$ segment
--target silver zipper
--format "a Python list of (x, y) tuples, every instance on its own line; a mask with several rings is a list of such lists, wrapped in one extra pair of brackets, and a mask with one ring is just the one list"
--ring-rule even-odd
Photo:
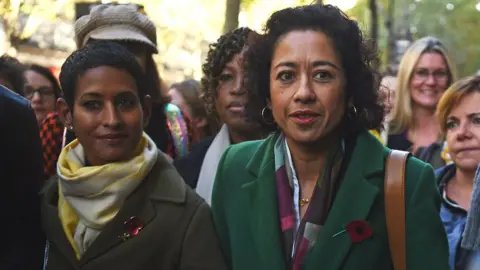
[(47, 268), (48, 261), (49, 251), (49, 244), (48, 239), (46, 242), (44, 254), (44, 259), (43, 270), (46, 270)]

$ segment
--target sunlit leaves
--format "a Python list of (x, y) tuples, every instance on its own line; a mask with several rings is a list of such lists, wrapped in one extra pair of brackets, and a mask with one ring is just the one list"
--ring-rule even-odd
[[(457, 65), (460, 75), (464, 76), (471, 74), (480, 69), (480, 35), (476, 34), (478, 31), (478, 23), (480, 20), (480, 12), (476, 11), (477, 0), (406, 0), (404, 1), (396, 0), (395, 17), (396, 33), (401, 33), (406, 26), (410, 29), (414, 38), (418, 38), (427, 35), (435, 36), (442, 40), (448, 48), (452, 59)], [(359, 0), (356, 6), (347, 13), (358, 20), (366, 31), (370, 20), (367, 0)], [(387, 47), (387, 33), (385, 25), (385, 18), (384, 13), (380, 12), (380, 20), (379, 24), (380, 28), (379, 40), (380, 50), (385, 51)], [(376, 0), (382, 5), (385, 10), (388, 10), (388, 4), (392, 1), (388, 0)]]

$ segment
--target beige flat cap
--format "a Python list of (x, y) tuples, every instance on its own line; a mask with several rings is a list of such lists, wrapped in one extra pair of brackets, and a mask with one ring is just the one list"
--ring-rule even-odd
[(151, 48), (154, 53), (158, 53), (156, 38), (156, 28), (152, 21), (146, 16), (140, 13), (134, 5), (108, 5), (103, 4), (93, 7), (89, 14), (81, 17), (75, 22), (75, 40), (78, 48), (82, 47), (87, 43), (89, 39), (110, 40), (137, 41), (144, 44)]

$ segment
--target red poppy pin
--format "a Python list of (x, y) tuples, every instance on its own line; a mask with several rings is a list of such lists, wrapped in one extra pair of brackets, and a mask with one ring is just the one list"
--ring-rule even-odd
[(124, 241), (125, 241), (134, 236), (138, 235), (139, 232), (143, 229), (144, 225), (144, 224), (138, 217), (134, 216), (128, 220), (124, 222), (124, 224), (125, 232), (119, 237)]
[(371, 237), (372, 235), (372, 231), (370, 227), (366, 221), (364, 220), (356, 220), (351, 222), (346, 225), (345, 229), (332, 236), (335, 237), (346, 232), (348, 233), (353, 244), (354, 243), (359, 243)]

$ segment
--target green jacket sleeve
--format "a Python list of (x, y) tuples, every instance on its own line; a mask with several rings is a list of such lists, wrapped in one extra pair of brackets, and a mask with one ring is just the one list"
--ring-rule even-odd
[[(439, 214), (441, 199), (436, 184), (433, 170), (429, 164), (422, 164), (423, 168), (419, 166), (412, 167), (414, 166), (407, 166), (406, 193), (406, 229), (407, 269), (412, 270), (434, 269), (439, 270), (449, 270), (448, 259), (449, 254), (446, 234)], [(415, 159), (410, 159), (408, 163), (420, 163)], [(414, 170), (419, 167), (421, 170)]]
[(226, 261), (230, 269), (232, 265), (231, 258), (229, 235), (226, 219), (226, 208), (227, 208), (224, 194), (228, 194), (226, 189), (229, 186), (225, 183), (228, 179), (225, 178), (225, 172), (228, 167), (229, 160), (228, 155), (230, 148), (228, 148), (224, 153), (219, 163), (217, 170), (212, 197), (212, 203), (211, 208), (212, 210), (214, 223)]

